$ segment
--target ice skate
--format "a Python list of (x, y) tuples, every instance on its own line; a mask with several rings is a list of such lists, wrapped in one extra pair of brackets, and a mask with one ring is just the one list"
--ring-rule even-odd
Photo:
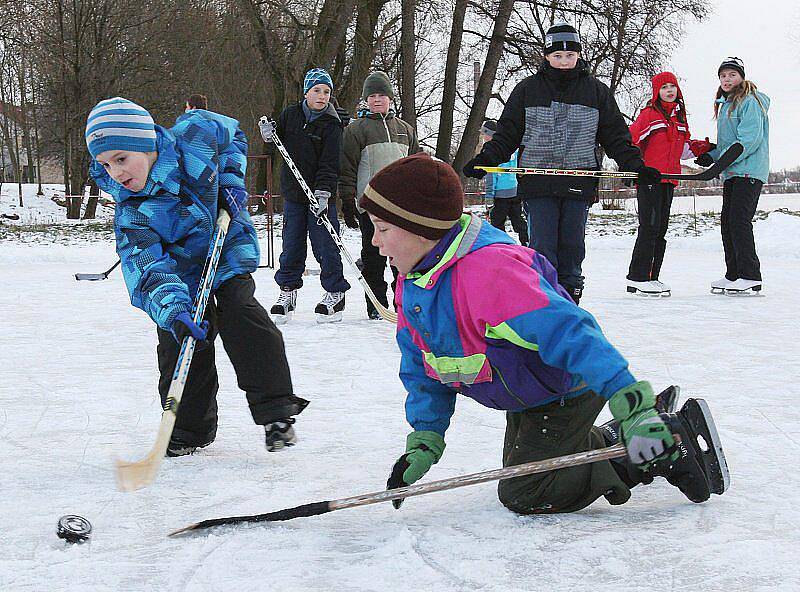
[(326, 292), (319, 304), (315, 307), (315, 311), (317, 318), (317, 323), (324, 323), (341, 322), (343, 315), (343, 311), (345, 307), (345, 292)]
[(724, 277), (711, 283), (711, 294), (724, 294), (726, 289), (732, 282)]
[(762, 288), (762, 284), (761, 280), (750, 280), (741, 278), (729, 283), (724, 289), (724, 294), (731, 296), (746, 296), (759, 295)]
[(662, 413), (661, 417), (676, 437), (676, 443), (680, 456), (676, 461), (657, 463), (649, 472), (655, 476), (663, 476), (673, 485), (679, 488), (686, 497), (697, 504), (709, 499), (711, 493), (722, 495), (729, 487), (729, 473), (726, 460), (712, 415), (705, 401), (701, 399), (688, 399), (678, 413)]
[(661, 413), (672, 413), (675, 409), (680, 396), (680, 387), (676, 385), (671, 385), (656, 396), (655, 409)]
[(645, 281), (641, 282), (637, 281), (627, 280), (627, 284), (626, 289), (628, 293), (649, 297), (667, 297), (671, 296), (670, 288), (658, 280)]
[[(676, 385), (672, 385), (665, 389), (656, 396), (654, 407), (659, 413), (672, 413), (675, 409), (680, 396), (680, 387)], [(619, 443), (619, 422), (613, 419), (598, 427), (602, 433), (606, 442), (610, 446)]]
[(275, 305), (271, 307), (270, 314), (275, 324), (280, 325), (287, 323), (290, 319), (296, 307), (297, 291), (299, 290), (281, 288), (281, 292)]
[(265, 439), (267, 450), (271, 452), (281, 451), (283, 448), (293, 446), (297, 440), (293, 425), (295, 422), (295, 418), (286, 418), (266, 424), (264, 427), (265, 431)]

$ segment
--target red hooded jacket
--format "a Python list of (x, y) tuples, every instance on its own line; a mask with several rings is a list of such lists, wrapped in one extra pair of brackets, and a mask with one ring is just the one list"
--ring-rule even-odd
[[(691, 140), (688, 123), (680, 121), (677, 116), (681, 108), (680, 102), (665, 103), (659, 100), (659, 91), (664, 84), (671, 83), (677, 87), (677, 97), (683, 99), (677, 79), (672, 72), (662, 72), (652, 78), (653, 96), (630, 127), (633, 143), (641, 149), (646, 166), (654, 167), (663, 173), (681, 173), (681, 160), (693, 158), (707, 152), (710, 148), (709, 141)], [(678, 184), (677, 180), (665, 180), (664, 183)]]

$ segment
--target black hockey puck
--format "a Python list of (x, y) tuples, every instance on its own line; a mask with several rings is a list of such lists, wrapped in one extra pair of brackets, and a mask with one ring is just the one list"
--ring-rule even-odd
[(58, 523), (57, 532), (58, 537), (65, 540), (70, 543), (82, 543), (88, 540), (92, 531), (92, 527), (88, 520), (78, 515), (65, 515), (60, 518)]

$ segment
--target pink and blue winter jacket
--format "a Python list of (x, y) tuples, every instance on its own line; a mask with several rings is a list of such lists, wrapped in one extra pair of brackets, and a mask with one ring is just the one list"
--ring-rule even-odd
[(550, 263), (534, 250), (516, 245), (508, 235), (467, 213), (411, 273), (399, 278), (395, 297), (398, 311), (397, 340), (401, 350), (400, 378), (408, 392), (405, 416), (415, 430), (429, 430), (444, 435), (453, 413), (457, 394), (465, 395), (490, 408), (520, 411), (593, 391), (608, 399), (618, 390), (635, 382), (625, 359), (607, 340), (592, 315), (575, 305), (557, 281), (557, 273)]

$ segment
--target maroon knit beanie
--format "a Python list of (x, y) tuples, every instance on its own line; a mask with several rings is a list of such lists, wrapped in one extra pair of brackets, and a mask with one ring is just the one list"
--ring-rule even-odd
[(419, 153), (398, 160), (381, 169), (369, 182), (359, 200), (361, 208), (379, 218), (413, 233), (432, 240), (442, 238), (459, 220), (463, 210), (464, 200), (463, 189), (458, 176), (451, 166), (424, 153)]

